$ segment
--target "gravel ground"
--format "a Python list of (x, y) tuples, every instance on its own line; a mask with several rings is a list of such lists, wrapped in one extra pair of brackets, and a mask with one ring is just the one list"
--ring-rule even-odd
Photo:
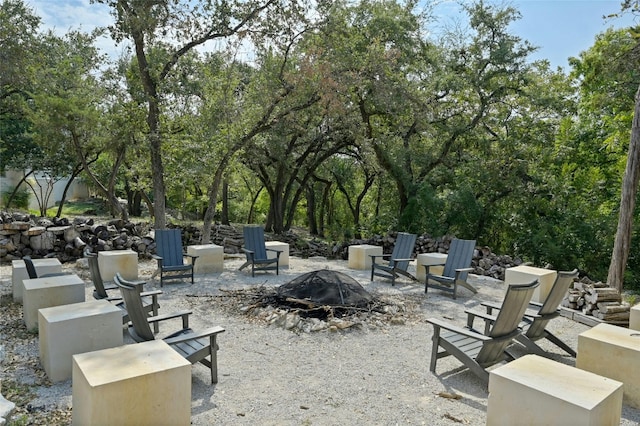
[[(459, 325), (467, 324), (464, 310), (476, 307), (483, 301), (500, 301), (505, 291), (501, 281), (471, 276), (479, 292), (476, 296), (463, 289), (457, 301), (432, 289), (425, 298), (422, 286), (400, 279), (394, 288), (384, 279), (369, 280), (369, 272), (349, 270), (345, 261), (328, 261), (324, 259), (300, 259), (291, 257), (289, 268), (282, 268), (280, 274), (258, 272), (254, 279), (247, 270), (237, 271), (243, 261), (238, 258), (226, 258), (223, 272), (196, 277), (196, 284), (182, 283), (165, 284), (160, 301), (162, 314), (184, 309), (192, 309), (191, 325), (195, 330), (220, 324), (227, 331), (219, 336), (219, 383), (211, 386), (208, 368), (198, 364), (192, 367), (192, 425), (249, 425), (422, 424), (426, 425), (485, 424), (488, 393), (486, 386), (453, 357), (439, 359), (436, 374), (429, 372), (432, 328), (425, 320), (429, 317), (443, 318)], [(309, 332), (285, 329), (279, 322), (268, 323), (264, 309), (245, 312), (252, 302), (243, 296), (284, 284), (300, 274), (318, 269), (331, 269), (347, 273), (373, 294), (390, 303), (390, 310), (384, 315), (360, 315), (348, 323), (350, 327)], [(0, 377), (3, 395), (18, 406), (11, 421), (21, 420), (23, 424), (69, 424), (71, 419), (71, 380), (54, 384), (48, 381), (38, 359), (37, 337), (28, 333), (21, 321), (20, 306), (11, 302), (11, 267), (0, 266), (0, 291), (3, 314), (0, 323)], [(550, 328), (571, 346), (576, 347), (578, 334), (588, 329), (585, 325), (561, 317), (552, 322)], [(159, 280), (152, 276), (156, 264), (140, 261), (140, 278), (148, 281), (144, 289), (160, 289)], [(573, 366), (575, 360), (551, 344), (540, 342), (556, 361)], [(621, 425), (640, 425), (640, 411), (624, 405)], [(88, 270), (79, 263), (62, 268), (77, 273), (86, 281), (87, 301), (92, 293)], [(178, 328), (180, 323), (165, 322), (161, 327), (160, 337)]]

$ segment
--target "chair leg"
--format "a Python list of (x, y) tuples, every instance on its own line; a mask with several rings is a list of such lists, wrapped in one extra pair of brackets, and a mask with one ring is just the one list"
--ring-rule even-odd
[(218, 349), (216, 341), (216, 335), (212, 335), (210, 338), (210, 347), (211, 377), (212, 383), (218, 383), (217, 359), (217, 349)]
[(440, 327), (434, 325), (434, 333), (432, 339), (433, 343), (432, 344), (432, 348), (430, 366), (430, 371), (434, 373), (436, 368), (438, 350), (439, 346), (439, 341)]
[(578, 354), (570, 347), (564, 342), (551, 333), (547, 331), (545, 331), (545, 337), (550, 341), (559, 347), (564, 350), (570, 355), (575, 358)]

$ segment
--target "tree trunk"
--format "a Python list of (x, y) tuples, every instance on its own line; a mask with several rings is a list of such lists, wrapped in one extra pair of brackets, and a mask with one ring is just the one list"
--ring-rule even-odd
[(164, 171), (161, 150), (162, 138), (160, 128), (160, 120), (159, 99), (157, 91), (157, 83), (151, 75), (150, 67), (146, 57), (144, 35), (140, 28), (134, 27), (132, 31), (132, 36), (135, 47), (135, 52), (147, 103), (148, 109), (146, 120), (149, 132), (147, 138), (149, 146), (153, 188), (154, 216), (155, 229), (166, 229), (166, 213), (164, 175)]
[(311, 235), (318, 235), (318, 227), (316, 218), (316, 214), (317, 210), (316, 205), (315, 189), (313, 183), (307, 186), (306, 191), (306, 209), (308, 225), (308, 228)]
[(14, 197), (17, 192), (22, 184), (22, 183), (26, 183), (26, 179), (32, 174), (34, 173), (34, 170), (30, 170), (27, 174), (23, 174), (23, 176), (16, 186), (14, 188), (7, 201), (6, 209), (9, 209)]
[[(66, 200), (67, 193), (71, 185), (76, 177), (80, 174), (83, 169), (82, 164), (77, 164), (74, 168), (74, 170), (69, 180), (66, 184), (63, 191), (56, 215), (56, 217), (61, 217), (64, 204)], [(97, 160), (97, 156), (96, 159), (88, 163), (90, 164)]]
[(622, 292), (624, 280), (624, 272), (626, 267), (629, 254), (632, 231), (632, 223), (640, 174), (640, 88), (639, 86), (635, 99), (634, 118), (633, 116), (631, 135), (627, 159), (626, 169), (623, 177), (618, 225), (607, 280), (608, 285)]
[(225, 225), (230, 225), (229, 214), (228, 190), (229, 186), (228, 182), (226, 179), (223, 181), (222, 194), (222, 204), (221, 219), (221, 223)]

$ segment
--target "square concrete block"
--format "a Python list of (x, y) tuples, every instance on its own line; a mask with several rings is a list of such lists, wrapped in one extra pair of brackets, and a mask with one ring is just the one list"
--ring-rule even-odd
[(24, 288), (23, 299), (23, 318), (28, 330), (38, 329), (38, 309), (83, 302), (85, 301), (85, 282), (75, 274), (71, 274), (34, 279), (28, 279), (23, 281)]
[(630, 312), (629, 328), (633, 330), (639, 330), (640, 332), (640, 304), (636, 304), (635, 306), (631, 307)]
[[(24, 261), (22, 260), (12, 260), (12, 287), (13, 299), (15, 302), (22, 303), (23, 295), (23, 286), (22, 281), (29, 278)], [(32, 259), (38, 276), (49, 274), (56, 274), (62, 272), (62, 266), (60, 262), (57, 258), (49, 258), (45, 259)]]
[(526, 355), (503, 366), (494, 369), (490, 372), (489, 385), (489, 395), (487, 409), (487, 425), (588, 425), (592, 426), (609, 425), (619, 425), (621, 417), (623, 392), (622, 383), (535, 355)]
[(38, 312), (40, 360), (50, 380), (54, 382), (70, 379), (72, 374), (72, 355), (86, 352), (115, 347), (123, 345), (122, 315), (120, 309), (106, 300), (93, 300), (84, 302), (40, 309)]
[(98, 252), (98, 263), (102, 278), (105, 281), (113, 281), (115, 275), (119, 272), (125, 280), (138, 280), (138, 254), (132, 250), (113, 250), (111, 251), (102, 251)]
[(539, 285), (535, 290), (531, 300), (534, 302), (543, 303), (546, 299), (555, 281), (557, 275), (557, 271), (529, 266), (523, 265), (505, 269), (505, 284), (520, 284), (529, 282), (534, 279), (538, 279)]
[(370, 270), (372, 264), (371, 255), (383, 255), (383, 248), (380, 246), (363, 244), (365, 245), (353, 245), (349, 246), (348, 255), (348, 267), (353, 269), (362, 270)]
[(191, 245), (187, 247), (187, 254), (194, 256), (198, 256), (195, 263), (194, 274), (204, 274), (208, 273), (221, 272), (223, 271), (224, 247), (213, 244), (208, 244), (206, 245)]
[(282, 252), (279, 259), (279, 266), (285, 267), (289, 267), (289, 244), (277, 241), (266, 241), (265, 246), (267, 250), (267, 258), (276, 258), (278, 254), (268, 249), (274, 250), (278, 250)]
[(73, 355), (72, 392), (72, 425), (96, 425), (100, 424), (119, 425), (189, 425), (191, 414), (191, 364), (163, 341), (157, 340), (93, 352)]
[(447, 258), (448, 255), (444, 253), (437, 253), (426, 253), (418, 254), (416, 258), (416, 278), (423, 283), (426, 279), (426, 269), (423, 265), (438, 265), (436, 266), (430, 266), (430, 273), (437, 275), (442, 275)]
[(621, 327), (602, 323), (582, 333), (578, 337), (576, 367), (589, 371), (624, 383), (624, 402), (635, 408), (640, 408), (640, 332)]

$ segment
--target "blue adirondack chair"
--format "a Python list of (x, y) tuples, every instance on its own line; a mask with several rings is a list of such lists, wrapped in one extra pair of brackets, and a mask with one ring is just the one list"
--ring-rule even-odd
[[(244, 246), (242, 249), (246, 256), (246, 261), (239, 269), (241, 270), (251, 264), (252, 276), (255, 276), (255, 271), (260, 270), (264, 271), (271, 270), (275, 270), (277, 275), (279, 274), (279, 258), (282, 251), (266, 248), (264, 234), (264, 230), (261, 226), (253, 225), (243, 226)], [(275, 252), (275, 257), (271, 258), (267, 257), (267, 251)]]
[[(181, 234), (180, 229), (163, 229), (155, 231), (156, 252), (158, 254), (151, 256), (158, 261), (158, 268), (160, 271), (160, 282), (162, 287), (165, 280), (190, 278), (192, 284), (195, 280), (193, 275), (195, 263), (198, 257), (183, 253)], [(191, 258), (191, 263), (185, 263), (184, 256)]]

